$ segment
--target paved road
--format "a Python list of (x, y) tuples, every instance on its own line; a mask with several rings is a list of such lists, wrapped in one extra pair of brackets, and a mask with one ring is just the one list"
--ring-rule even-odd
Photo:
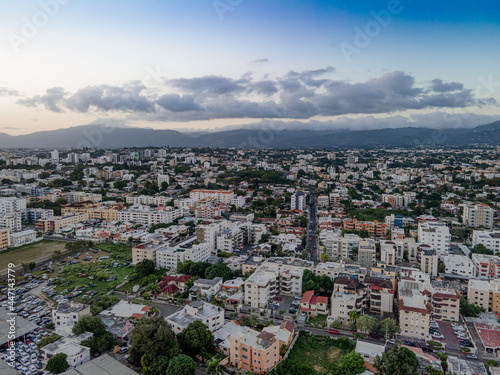
[(308, 240), (309, 250), (309, 260), (317, 264), (320, 260), (319, 258), (317, 242), (316, 229), (317, 213), (315, 193), (315, 188), (312, 186), (310, 194), (310, 201), (312, 204), (310, 207), (309, 224), (307, 236)]

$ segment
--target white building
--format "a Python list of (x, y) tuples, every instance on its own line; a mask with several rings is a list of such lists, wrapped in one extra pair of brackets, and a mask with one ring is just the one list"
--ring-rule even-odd
[[(205, 262), (211, 257), (211, 251), (208, 245), (204, 243), (198, 244), (194, 244), (190, 242), (171, 247), (165, 247), (156, 251), (156, 268), (177, 268), (178, 263), (183, 263), (187, 261), (200, 262)], [(193, 242), (195, 239), (193, 236)]]
[(189, 291), (194, 295), (196, 295), (206, 299), (207, 300), (211, 300), (220, 290), (222, 285), (223, 279), (222, 277), (216, 277), (213, 279), (199, 279), (195, 280), (193, 286)]
[(22, 198), (7, 197), (3, 198), (0, 198), (0, 213), (5, 213), (24, 212), (26, 209), (26, 199)]
[(122, 210), (118, 212), (118, 221), (125, 222), (131, 222), (144, 225), (150, 225), (162, 223), (170, 223), (182, 216), (182, 210), (171, 207), (166, 207), (152, 208), (148, 206), (133, 206), (126, 210)]
[(164, 206), (173, 199), (169, 197), (159, 196), (146, 196), (148, 195), (132, 196), (131, 195), (126, 197), (126, 201), (128, 204), (132, 204), (133, 206), (138, 205), (147, 205)]
[(213, 332), (222, 327), (224, 323), (224, 309), (218, 306), (202, 301), (194, 301), (180, 310), (171, 315), (168, 316), (164, 319), (169, 323), (176, 334), (180, 333), (185, 328), (191, 323), (197, 320), (201, 321), (207, 326), (209, 330)]
[(307, 194), (304, 192), (297, 192), (291, 195), (291, 209), (294, 210), (306, 211), (306, 198)]
[(473, 230), (473, 247), (478, 246), (476, 245), (480, 244), (484, 245), (487, 249), (492, 250), (495, 254), (500, 253), (500, 231), (487, 231)]
[(169, 180), (169, 175), (165, 174), (158, 174), (157, 178), (158, 186), (159, 187), (161, 187), (162, 183), (165, 182), (168, 184), (170, 183)]
[(50, 152), (51, 159), (55, 161), (58, 161), (59, 159), (59, 154), (58, 150), (54, 150)]
[(472, 278), (476, 277), (476, 267), (473, 262), (468, 256), (452, 255), (446, 255), (441, 257), (441, 259), (445, 265), (445, 274), (457, 275)]
[(89, 332), (85, 332), (77, 336), (71, 335), (63, 338), (51, 344), (49, 344), (40, 349), (40, 351), (44, 359), (49, 359), (57, 354), (63, 353), (67, 355), (66, 359), (70, 367), (75, 367), (87, 362), (90, 360), (90, 348), (81, 345), (81, 342), (87, 340), (93, 336), (93, 334)]
[(218, 203), (231, 204), (231, 201), (234, 197), (234, 192), (230, 190), (216, 190), (200, 189), (190, 191), (190, 198), (196, 201), (207, 198), (215, 198)]
[(476, 269), (477, 277), (492, 279), (500, 278), (500, 257), (491, 255), (479, 254), (472, 254), (472, 261)]
[(26, 230), (22, 231), (16, 232), (10, 234), (10, 246), (15, 247), (16, 247), (35, 242), (37, 239), (37, 232), (33, 230)]
[(436, 222), (432, 222), (427, 221), (423, 222), (420, 222), (418, 228), (418, 241), (421, 243), (430, 245), (437, 251), (438, 255), (446, 255), (450, 249), (451, 241), (451, 235), (448, 227), (444, 223)]
[(101, 202), (102, 200), (102, 194), (92, 193), (78, 191), (76, 192), (70, 192), (66, 194), (66, 200), (67, 198), (69, 204), (78, 203), (80, 203), (86, 201), (91, 201), (94, 203)]
[(206, 222), (202, 223), (195, 228), (196, 235), (197, 237), (197, 241), (201, 243), (207, 243), (211, 251), (215, 252), (216, 247), (217, 243), (217, 236), (225, 230), (230, 228), (233, 224), (225, 220), (220, 220), (218, 221), (210, 222)]
[(217, 250), (230, 253), (235, 251), (242, 245), (243, 241), (243, 232), (241, 228), (233, 226), (229, 229), (223, 231), (217, 235), (216, 246)]
[(65, 304), (59, 305), (52, 310), (52, 320), (54, 324), (57, 333), (61, 335), (65, 336), (70, 334), (74, 324), (78, 322), (81, 317), (87, 315), (91, 315), (90, 309), (90, 305), (86, 305), (78, 303), (71, 302), (70, 304)]
[(22, 217), (21, 213), (15, 212), (17, 213), (8, 213), (0, 214), (0, 227), (6, 228), (9, 229), (11, 234), (15, 232), (23, 230), (22, 229)]

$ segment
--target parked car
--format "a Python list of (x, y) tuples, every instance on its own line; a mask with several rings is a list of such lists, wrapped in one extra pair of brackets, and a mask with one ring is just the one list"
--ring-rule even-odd
[(439, 333), (434, 333), (431, 335), (433, 338), (440, 339), (444, 339), (444, 335), (443, 335)]
[(338, 336), (339, 332), (338, 330), (329, 329), (328, 332), (330, 334), (337, 334)]
[(277, 301), (282, 301), (282, 298), (280, 297), (275, 297), (274, 300)]
[(466, 356), (468, 357), (466, 358), (473, 359), (478, 359), (478, 356), (475, 354), (470, 354)]

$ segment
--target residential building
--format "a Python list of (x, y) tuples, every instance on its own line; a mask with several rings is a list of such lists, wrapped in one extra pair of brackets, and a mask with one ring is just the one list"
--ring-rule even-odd
[(144, 225), (150, 225), (164, 223), (171, 223), (176, 219), (182, 217), (182, 210), (171, 207), (163, 207), (153, 208), (146, 206), (139, 205), (137, 206), (133, 206), (126, 210), (119, 211), (117, 217), (118, 221), (125, 222), (131, 222)]
[(67, 355), (66, 360), (70, 367), (75, 367), (84, 364), (90, 360), (90, 348), (81, 345), (82, 342), (91, 338), (93, 334), (89, 332), (85, 332), (77, 336), (71, 335), (63, 338), (53, 343), (47, 345), (40, 349), (40, 352), (43, 358), (47, 360), (57, 354), (63, 353)]
[(210, 258), (211, 252), (207, 244), (203, 243), (199, 244), (194, 244), (195, 237), (191, 237), (192, 241), (185, 241), (173, 247), (168, 246), (157, 249), (155, 258), (156, 268), (176, 269), (179, 263), (183, 263), (187, 261), (200, 262), (205, 262)]
[(46, 219), (42, 219), (38, 220), (36, 224), (36, 228), (39, 232), (46, 233), (60, 233), (62, 228), (68, 226), (73, 225), (89, 220), (88, 213), (74, 213), (66, 215), (62, 216), (56, 216), (50, 217)]
[(436, 251), (438, 255), (446, 255), (450, 249), (451, 241), (451, 235), (448, 227), (444, 223), (436, 222), (427, 221), (423, 222), (420, 222), (418, 228), (418, 242), (429, 245), (433, 247)]
[(359, 239), (358, 254), (358, 262), (361, 266), (366, 267), (371, 267), (375, 264), (376, 258), (376, 245), (375, 240), (371, 239)]
[(0, 213), (5, 213), (24, 212), (27, 208), (27, 202), (25, 198), (5, 197), (4, 198), (0, 198)]
[(380, 223), (376, 220), (372, 222), (359, 221), (356, 219), (347, 219), (349, 220), (344, 220), (343, 224), (343, 228), (347, 230), (364, 231), (368, 232), (371, 236), (385, 237), (387, 236), (388, 228), (385, 223)]
[[(452, 275), (456, 275), (461, 276), (467, 279), (476, 277), (477, 268), (474, 262), (468, 256), (454, 255), (448, 255), (440, 257), (445, 266), (445, 274)], [(499, 275), (500, 273), (500, 267), (499, 269)]]
[(238, 249), (243, 243), (243, 232), (241, 228), (237, 226), (232, 226), (231, 228), (223, 230), (222, 232), (217, 235), (216, 242), (216, 249), (220, 251), (227, 252), (231, 253)]
[(190, 298), (195, 300), (199, 298), (209, 301), (221, 290), (222, 283), (223, 281), (222, 277), (216, 277), (212, 279), (203, 279), (203, 278), (195, 280), (193, 285), (190, 289)]
[(435, 250), (428, 245), (423, 244), (420, 247), (422, 250), (419, 255), (420, 255), (420, 269), (425, 273), (435, 278), (438, 274), (438, 257)]
[(180, 310), (170, 315), (165, 318), (177, 335), (179, 333), (191, 323), (197, 320), (201, 321), (207, 326), (209, 330), (213, 332), (222, 327), (224, 323), (224, 309), (218, 306), (202, 301), (194, 301), (187, 305), (186, 305)]
[(0, 214), (0, 228), (7, 228), (10, 232), (11, 233), (16, 232), (22, 230), (22, 217), (21, 213), (15, 212), (11, 213), (6, 213)]
[(463, 207), (463, 222), (466, 226), (474, 228), (482, 228), (491, 229), (493, 226), (494, 210), (486, 204), (478, 203), (472, 204), (465, 204)]
[(190, 191), (190, 198), (196, 201), (207, 198), (215, 198), (217, 203), (231, 204), (231, 201), (234, 197), (234, 191), (230, 190), (216, 190), (199, 189)]
[(0, 250), (2, 250), (7, 249), (10, 245), (10, 238), (9, 229), (4, 228), (0, 228)]
[(66, 194), (66, 198), (69, 204), (78, 203), (80, 203), (86, 201), (91, 201), (94, 203), (101, 202), (102, 200), (102, 196), (101, 194), (76, 191), (78, 192), (70, 192)]
[(472, 253), (471, 259), (473, 263), (477, 270), (477, 277), (481, 278), (485, 278), (492, 279), (500, 278), (500, 256), (492, 255), (480, 254)]
[(37, 232), (33, 230), (22, 230), (24, 231), (15, 232), (10, 234), (10, 246), (15, 247), (21, 246), (27, 244), (34, 243), (37, 239)]
[(488, 249), (494, 252), (494, 254), (500, 253), (500, 231), (487, 231), (473, 230), (473, 238), (472, 243), (473, 247), (477, 246), (478, 244), (482, 244)]
[(65, 336), (71, 333), (72, 328), (74, 324), (78, 322), (81, 317), (87, 315), (91, 315), (90, 309), (90, 305), (85, 305), (80, 303), (70, 302), (71, 303), (57, 305), (57, 307), (52, 309), (52, 320), (54, 324), (57, 333)]
[(292, 210), (296, 210), (305, 211), (306, 209), (306, 198), (307, 194), (304, 192), (297, 192), (291, 195), (291, 208)]

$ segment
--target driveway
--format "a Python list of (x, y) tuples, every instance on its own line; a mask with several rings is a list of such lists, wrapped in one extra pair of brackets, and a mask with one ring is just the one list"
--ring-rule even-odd
[(438, 340), (433, 338), (433, 340), (446, 343), (446, 351), (450, 351), (461, 352), (460, 343), (461, 339), (457, 338), (451, 325), (451, 322), (443, 321), (437, 321), (439, 328), (439, 332), (444, 336), (444, 340)]

